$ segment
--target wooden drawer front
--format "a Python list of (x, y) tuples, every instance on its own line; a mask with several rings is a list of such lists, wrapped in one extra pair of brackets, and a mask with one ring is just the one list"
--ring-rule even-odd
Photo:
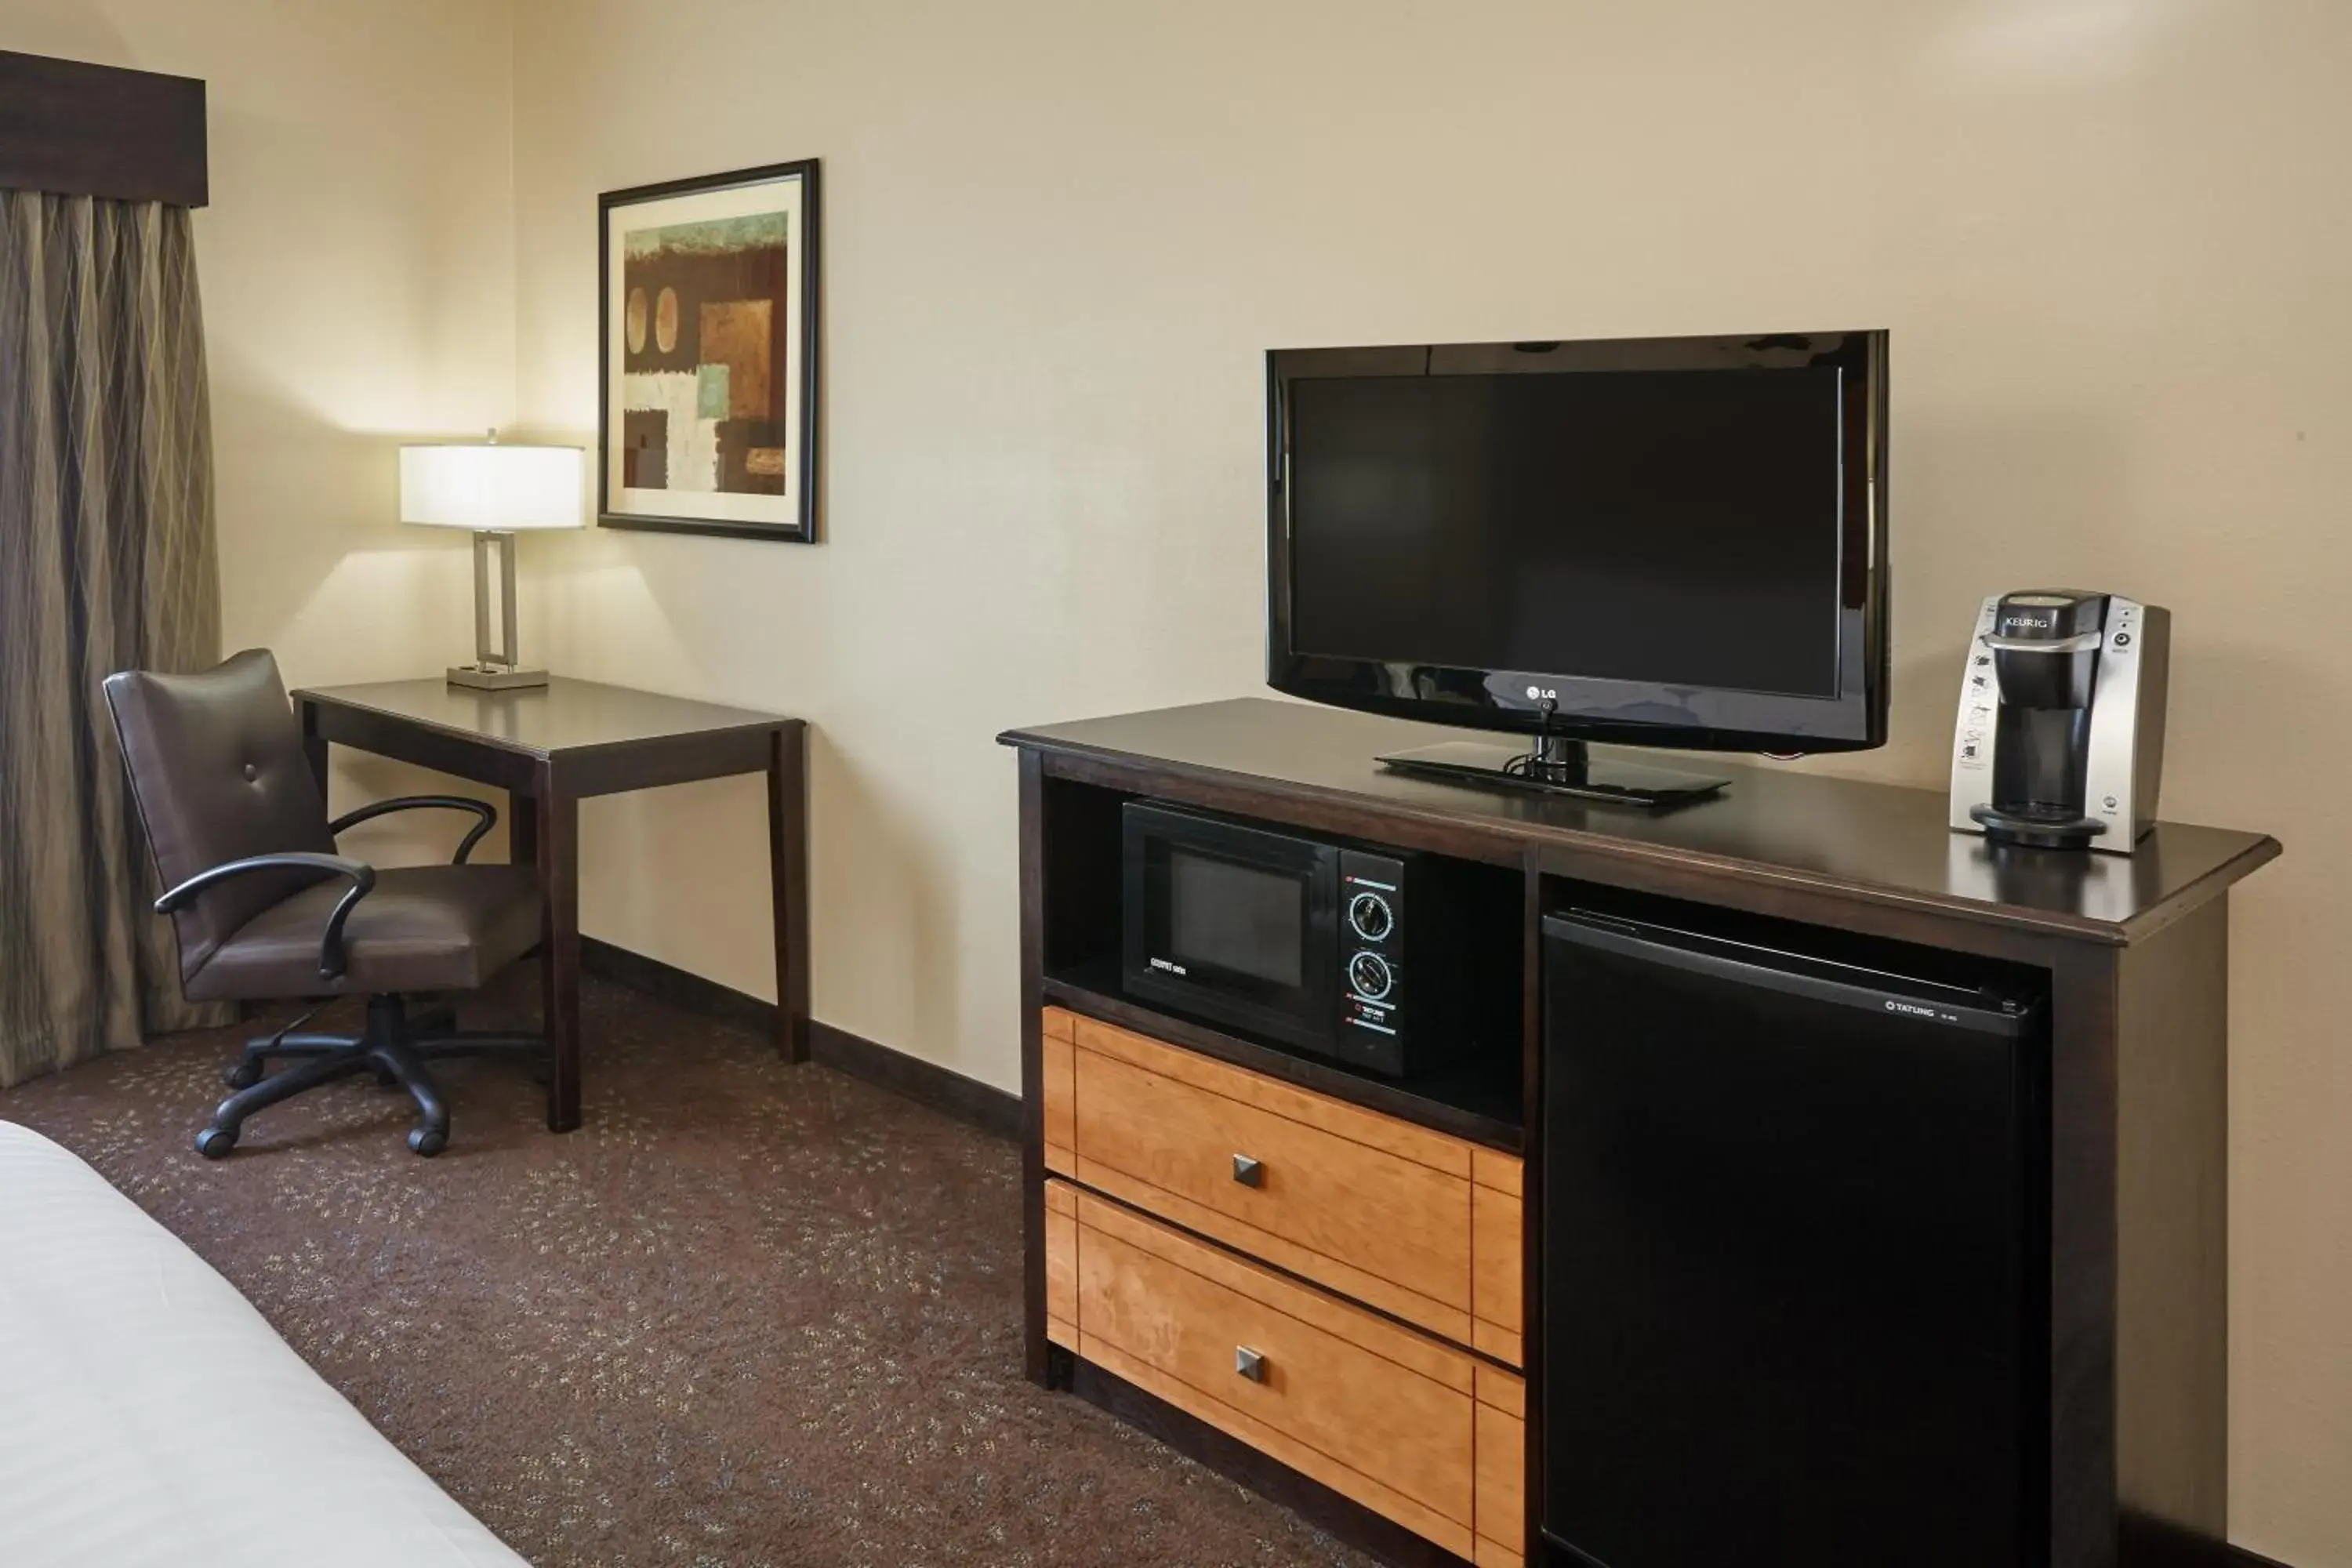
[(1475, 1368), (1475, 1549), (1473, 1560), (1481, 1567), (1519, 1568), (1524, 1561), (1526, 1444), (1524, 1381), (1487, 1365)]
[[(1072, 1079), (1074, 1173), (1080, 1181), (1465, 1344), (1473, 1342), (1473, 1213), (1470, 1145), (1082, 1018), (1076, 1023)], [(1236, 1155), (1257, 1162), (1255, 1185), (1235, 1180)]]
[(1047, 1169), (1067, 1175), (1076, 1175), (1073, 1116), (1075, 1104), (1075, 1051), (1072, 1016), (1059, 1009), (1045, 1008), (1042, 1044), (1044, 1090), (1044, 1163)]
[(1077, 1227), (1076, 1190), (1063, 1182), (1049, 1180), (1044, 1184), (1045, 1205), (1047, 1334), (1048, 1340), (1076, 1351), (1077, 1344)]
[[(1088, 1194), (1077, 1199), (1077, 1324), (1079, 1354), (1467, 1559), (1475, 1552), (1476, 1419), (1471, 1358)], [(1262, 1358), (1256, 1381), (1237, 1371), (1237, 1356), (1245, 1352)]]
[(1481, 1149), (1475, 1152), (1473, 1179), (1473, 1345), (1477, 1350), (1514, 1366), (1523, 1364), (1524, 1249), (1520, 1161)]

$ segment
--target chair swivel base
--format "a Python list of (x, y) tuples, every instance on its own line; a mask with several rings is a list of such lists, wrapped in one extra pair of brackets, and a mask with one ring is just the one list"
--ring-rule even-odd
[[(511, 1032), (458, 1032), (450, 1010), (436, 1006), (409, 1016), (399, 995), (379, 995), (369, 998), (365, 1033), (358, 1037), (287, 1032), (251, 1040), (225, 1077), (235, 1092), (218, 1105), (209, 1124), (195, 1136), (195, 1149), (208, 1159), (223, 1159), (235, 1148), (243, 1122), (259, 1110), (312, 1089), (363, 1072), (373, 1072), (381, 1085), (404, 1089), (415, 1102), (419, 1119), (407, 1136), (410, 1149), (423, 1157), (436, 1154), (447, 1146), (449, 1110), (427, 1068), (430, 1061), (469, 1056), (514, 1055), (544, 1061), (547, 1045), (542, 1036)], [(264, 1078), (262, 1071), (270, 1058), (294, 1058), (298, 1064)]]

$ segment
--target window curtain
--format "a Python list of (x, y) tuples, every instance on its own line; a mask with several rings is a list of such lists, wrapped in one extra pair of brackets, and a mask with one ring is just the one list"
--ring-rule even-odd
[(218, 597), (205, 373), (189, 212), (182, 208), (0, 190), (0, 1087), (171, 1030), (228, 1021), (229, 1008), (184, 1003), (168, 925), (152, 913), (152, 873), (99, 684), (115, 669), (199, 669), (218, 658)]

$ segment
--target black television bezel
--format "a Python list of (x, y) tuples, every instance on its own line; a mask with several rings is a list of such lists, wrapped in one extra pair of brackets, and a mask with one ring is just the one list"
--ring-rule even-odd
[[(1873, 749), (1885, 744), (1890, 678), (1887, 630), (1887, 331), (1875, 330), (1716, 336), (1273, 350), (1266, 354), (1268, 438), (1267, 681), (1274, 689), (1324, 704), (1443, 724), (1531, 734), (1543, 727), (1541, 706), (1547, 693), (1558, 703), (1549, 731), (1582, 739), (1687, 749), (1789, 753)], [(1843, 459), (1840, 482), (1837, 690), (1822, 697), (1580, 677), (1571, 672), (1494, 670), (1302, 654), (1292, 644), (1290, 530), (1288, 515), (1289, 385), (1295, 380), (1333, 376), (1556, 374), (1623, 370), (1767, 370), (1822, 365), (1840, 368)]]

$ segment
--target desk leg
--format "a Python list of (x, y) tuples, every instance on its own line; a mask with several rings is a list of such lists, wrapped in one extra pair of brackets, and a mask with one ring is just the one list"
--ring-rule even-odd
[(536, 797), (521, 791), (509, 790), (508, 805), (509, 847), (509, 863), (512, 865), (536, 865), (538, 849), (538, 803)]
[(808, 877), (805, 725), (796, 721), (773, 732), (768, 772), (772, 890), (776, 970), (778, 1051), (788, 1063), (808, 1060), (809, 987)]
[(545, 903), (541, 943), (542, 1018), (550, 1053), (546, 1124), (552, 1132), (571, 1131), (580, 1125), (580, 1002), (581, 944), (578, 925), (578, 798), (551, 766), (543, 763), (538, 769), (535, 858)]
[(299, 705), (299, 720), (305, 757), (318, 787), (322, 805), (327, 802), (329, 784), (329, 742), (318, 733), (318, 710), (316, 704), (305, 700)]

